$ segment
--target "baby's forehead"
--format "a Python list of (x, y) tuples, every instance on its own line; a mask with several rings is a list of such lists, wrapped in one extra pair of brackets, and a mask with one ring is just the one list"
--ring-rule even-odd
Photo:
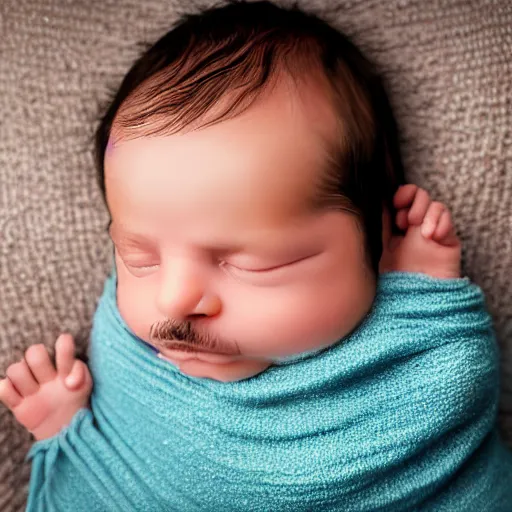
[(332, 162), (328, 154), (332, 147), (326, 139), (336, 139), (329, 132), (336, 131), (337, 123), (330, 105), (322, 98), (319, 90), (294, 87), (296, 94), (290, 95), (290, 84), (282, 83), (240, 115), (200, 129), (178, 134), (145, 136), (126, 133), (114, 125), (106, 150), (106, 177), (113, 173), (118, 176), (110, 184), (110, 189), (119, 188), (123, 181), (137, 180), (137, 185), (130, 188), (138, 194), (153, 180), (152, 194), (171, 194), (179, 203), (184, 197), (199, 202), (213, 202), (224, 193), (231, 192), (224, 202), (235, 201), (256, 207), (256, 202), (284, 210), (292, 208), (301, 211), (310, 210), (317, 201), (317, 191), (322, 188), (322, 180)]

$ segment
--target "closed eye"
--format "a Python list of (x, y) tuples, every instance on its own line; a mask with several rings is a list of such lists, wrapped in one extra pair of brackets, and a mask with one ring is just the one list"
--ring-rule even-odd
[(255, 274), (259, 274), (270, 273), (299, 263), (314, 256), (306, 256), (290, 262), (283, 264), (265, 268), (257, 269), (242, 268), (232, 264), (225, 261), (220, 262), (220, 266), (228, 266), (238, 271)]
[[(124, 264), (129, 270), (131, 274), (138, 278), (141, 278), (147, 276), (147, 271), (155, 268), (159, 267), (159, 265), (139, 266), (132, 265), (125, 262), (124, 263)], [(141, 273), (140, 275), (137, 273)]]

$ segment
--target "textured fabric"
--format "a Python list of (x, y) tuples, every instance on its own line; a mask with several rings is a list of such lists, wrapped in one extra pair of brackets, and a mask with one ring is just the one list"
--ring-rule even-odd
[[(94, 178), (91, 137), (109, 90), (116, 88), (140, 50), (137, 41), (154, 41), (167, 31), (179, 13), (193, 9), (189, 0), (90, 0), (76, 3), (66, 0), (0, 0), (0, 376), (32, 343), (45, 343), (53, 354), (53, 345), (59, 333), (69, 331), (77, 337), (81, 353), (85, 352), (95, 306), (109, 269), (112, 249), (106, 230), (108, 216)], [(501, 430), (512, 447), (512, 129), (512, 58), (512, 2), (508, 0), (431, 0), (299, 0), (300, 5), (324, 15), (347, 33), (380, 65), (389, 86), (391, 99), (403, 133), (403, 149), (408, 179), (424, 186), (452, 209), (454, 221), (464, 243), (464, 271), (484, 289), (497, 330), (502, 362)], [(31, 437), (0, 404), (0, 511), (13, 512), (24, 510), (30, 466), (22, 462), (31, 444)], [(197, 7), (208, 3), (196, 0)]]
[(407, 511), (414, 510), (507, 512), (512, 504), (512, 453), (502, 442), (495, 429), (498, 406), (498, 351), (481, 290), (466, 279), (439, 280), (419, 274), (393, 272), (382, 276), (372, 310), (354, 332), (336, 344), (302, 360), (273, 367), (250, 379), (229, 383), (186, 376), (160, 358), (128, 328), (116, 305), (116, 272), (107, 280), (94, 320), (91, 343), (90, 366), (94, 381), (91, 408), (78, 411), (69, 427), (54, 437), (35, 443), (29, 455), (34, 461), (27, 512), (132, 510), (137, 511), (291, 511)]

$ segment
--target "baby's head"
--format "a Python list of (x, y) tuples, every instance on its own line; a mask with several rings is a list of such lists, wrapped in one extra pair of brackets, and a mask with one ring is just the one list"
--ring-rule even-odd
[(185, 18), (146, 52), (126, 75), (98, 129), (95, 140), (101, 184), (112, 219), (110, 231), (115, 247), (118, 307), (123, 318), (136, 335), (177, 359), (194, 356), (213, 365), (235, 360), (265, 362), (262, 368), (276, 358), (329, 346), (354, 329), (369, 311), (374, 298), (382, 245), (382, 213), (403, 178), (394, 120), (384, 89), (365, 57), (341, 34), (313, 15), (261, 3), (234, 3)]

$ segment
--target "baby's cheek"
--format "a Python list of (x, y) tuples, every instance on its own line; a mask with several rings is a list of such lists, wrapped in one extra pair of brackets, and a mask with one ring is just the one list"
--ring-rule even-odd
[[(324, 286), (320, 288), (292, 289), (287, 293), (273, 291), (272, 295), (261, 301), (240, 301), (236, 316), (236, 323), (229, 326), (243, 353), (257, 356), (286, 355), (330, 345), (346, 334), (352, 329), (354, 322), (358, 322), (362, 314), (360, 308), (353, 310), (353, 296), (344, 296), (337, 287)], [(251, 308), (240, 308), (240, 304), (251, 304)]]
[(146, 311), (145, 306), (148, 302), (144, 302), (141, 298), (140, 294), (132, 294), (129, 290), (125, 290), (122, 286), (118, 285), (117, 296), (118, 308), (121, 316), (132, 332), (137, 336), (147, 342), (149, 341), (149, 333), (151, 325), (147, 319), (151, 317), (149, 311)]
[(287, 331), (289, 332), (288, 349), (295, 351), (302, 351), (309, 350), (329, 345), (333, 343), (346, 334), (348, 322), (345, 305), (339, 302), (339, 297), (330, 302), (327, 300), (320, 300), (306, 304), (301, 308), (297, 312), (292, 318), (289, 318)]

